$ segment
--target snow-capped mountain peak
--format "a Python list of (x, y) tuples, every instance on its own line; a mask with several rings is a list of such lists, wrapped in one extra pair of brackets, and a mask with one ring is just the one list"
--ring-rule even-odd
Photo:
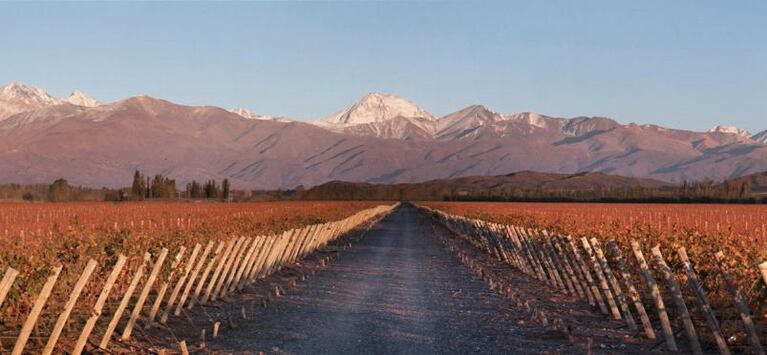
[(431, 121), (436, 121), (436, 117), (430, 113), (422, 109), (407, 99), (395, 95), (380, 93), (369, 93), (356, 103), (333, 115), (313, 122), (321, 126), (327, 126), (346, 127), (363, 124), (378, 123), (388, 121), (397, 117), (410, 118), (419, 118)]
[(40, 88), (23, 84), (18, 82), (13, 82), (0, 87), (0, 99), (4, 101), (14, 101), (21, 103), (32, 105), (33, 104), (51, 104), (55, 103), (56, 99)]
[(50, 95), (42, 89), (16, 82), (13, 82), (0, 87), (0, 121), (12, 115), (26, 111), (33, 110), (57, 103), (57, 99)]
[(265, 115), (258, 114), (247, 109), (243, 108), (236, 108), (229, 111), (248, 119), (266, 120), (270, 120), (275, 118), (274, 117)]
[(767, 144), (767, 130), (766, 130), (752, 136), (751, 139), (760, 143)]
[(524, 122), (536, 127), (542, 128), (546, 128), (548, 122), (545, 117), (537, 113), (533, 112), (520, 112), (522, 113), (506, 114), (500, 116), (504, 120), (517, 121)]
[(259, 114), (244, 108), (237, 108), (229, 111), (247, 119), (258, 120), (270, 120), (282, 122), (292, 122), (292, 120), (286, 117), (281, 116), (277, 116), (263, 115)]
[(73, 92), (67, 97), (62, 99), (60, 101), (72, 104), (77, 106), (90, 107), (95, 107), (100, 105), (100, 102), (84, 93), (77, 90)]
[(741, 129), (737, 127), (731, 126), (718, 125), (706, 131), (709, 133), (717, 133), (734, 134), (740, 136), (748, 137), (751, 135), (747, 130)]

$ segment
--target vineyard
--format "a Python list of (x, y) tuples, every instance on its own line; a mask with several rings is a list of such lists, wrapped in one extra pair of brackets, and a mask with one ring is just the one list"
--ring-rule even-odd
[(182, 309), (221, 298), (297, 259), (389, 209), (376, 203), (350, 202), (291, 202), (226, 204), (157, 202), (124, 204), (90, 203), (43, 204), (0, 203), (0, 272), (3, 276), (0, 286), (0, 353), (12, 350), (15, 355), (29, 349), (45, 353), (67, 351), (80, 352), (89, 344), (107, 349), (116, 331), (121, 330), (120, 341), (128, 341), (139, 317), (146, 327), (154, 322), (165, 322), (170, 315), (179, 315)]
[[(728, 347), (760, 353), (767, 326), (767, 239), (764, 232), (767, 221), (767, 206), (727, 205), (584, 204), (552, 203), (467, 203), (429, 202), (423, 204), (444, 222), (457, 228), (459, 233), (483, 239), (484, 247), (493, 252), (520, 253), (507, 260), (520, 269), (573, 295), (577, 294), (616, 318), (629, 320), (629, 327), (637, 315), (646, 317), (645, 330), (649, 336), (655, 337), (651, 322), (661, 322), (669, 349), (675, 348), (671, 327), (682, 325), (692, 346), (701, 340), (719, 347), (723, 354)], [(584, 269), (577, 265), (582, 260)]]

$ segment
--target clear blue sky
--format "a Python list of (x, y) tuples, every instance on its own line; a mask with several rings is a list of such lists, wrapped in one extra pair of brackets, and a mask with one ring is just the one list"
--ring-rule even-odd
[(767, 1), (599, 1), (307, 3), (0, 3), (0, 82), (19, 81), (42, 87), (59, 96), (78, 88), (106, 102), (141, 93), (183, 103), (248, 108), (263, 114), (278, 114), (305, 120), (328, 115), (372, 91), (390, 92), (407, 97), (438, 116), (477, 102), (501, 112), (534, 111), (556, 116), (608, 115), (622, 122), (655, 123), (672, 127), (702, 130), (721, 122), (755, 131), (767, 129)]

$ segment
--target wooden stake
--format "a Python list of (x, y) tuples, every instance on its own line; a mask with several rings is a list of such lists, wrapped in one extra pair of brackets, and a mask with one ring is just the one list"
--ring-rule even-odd
[(5, 273), (2, 280), (0, 282), (0, 306), (2, 305), (12, 285), (19, 273), (18, 271), (12, 268), (8, 268)]
[(191, 298), (187, 309), (191, 310), (195, 304), (199, 299), (200, 294), (205, 285), (206, 281), (208, 280), (208, 276), (212, 269), (217, 263), (219, 260), (219, 255), (221, 251), (226, 244), (224, 241), (220, 241), (214, 253), (200, 278), (198, 283), (196, 287), (192, 298)]
[(173, 314), (176, 316), (179, 316), (184, 305), (196, 280), (197, 276), (205, 263), (206, 262), (212, 248), (215, 243), (211, 240), (206, 246), (201, 257), (195, 266), (192, 272), (191, 277), (189, 277), (185, 287), (177, 304)]
[(634, 255), (640, 267), (640, 270), (647, 286), (651, 290), (651, 295), (655, 303), (656, 308), (668, 349), (671, 351), (678, 351), (674, 335), (662, 297), (658, 286), (643, 255), (642, 251), (638, 242), (632, 240), (631, 244)]
[[(200, 301), (202, 305), (206, 304), (212, 293), (217, 281), (220, 274), (224, 266), (227, 262), (234, 247), (236, 240), (230, 240), (225, 251), (221, 258), (218, 260), (217, 265), (208, 283), (206, 288), (205, 293)], [(189, 309), (191, 309), (191, 303)]]
[(613, 290), (621, 309), (622, 313), (626, 320), (628, 326), (630, 330), (635, 331), (637, 330), (637, 326), (631, 313), (625, 296), (601, 248), (599, 241), (595, 238), (591, 238), (590, 242), (597, 258)]
[(202, 247), (198, 242), (195, 246), (186, 264), (181, 276), (174, 287), (168, 300), (164, 311), (161, 317), (160, 322), (165, 325), (169, 316), (170, 312), (174, 305), (179, 293), (184, 285), (189, 274), (192, 268), (195, 264), (196, 259), (199, 252)]
[(187, 345), (185, 341), (180, 341), (179, 344), (180, 353), (183, 355), (189, 355), (189, 353)]
[(230, 256), (226, 263), (212, 294), (211, 301), (215, 301), (220, 296), (222, 288), (227, 281), (231, 270), (234, 263), (239, 261), (241, 257), (241, 252), (246, 241), (245, 238), (241, 237), (242, 238), (238, 239)]
[(682, 319), (682, 322), (692, 349), (693, 354), (702, 354), (702, 350), (697, 333), (688, 310), (684, 301), (678, 281), (670, 268), (665, 261), (660, 250), (660, 246), (657, 245), (651, 249), (654, 261), (669, 285), (671, 293)]
[(702, 311), (711, 330), (721, 354), (729, 355), (730, 351), (723, 335), (721, 331), (719, 323), (710, 305), (696, 272), (695, 272), (684, 247), (682, 247), (676, 250), (687, 276), (688, 283), (690, 286), (701, 307)]
[(101, 315), (105, 304), (117, 278), (126, 263), (127, 259), (124, 255), (119, 254), (116, 262), (104, 285), (102, 286), (102, 290), (95, 304), (90, 317), (87, 321), (73, 349), (72, 354), (77, 355), (81, 354), (88, 339), (98, 319)]
[(592, 265), (594, 272), (597, 277), (601, 289), (610, 308), (610, 310), (614, 319), (618, 320), (622, 319), (621, 315), (607, 281), (600, 264), (597, 260), (591, 247), (588, 240), (584, 237), (581, 240), (583, 248)]
[(598, 307), (603, 314), (607, 314), (609, 312), (600, 292), (599, 289), (594, 281), (590, 271), (585, 261), (582, 257), (578, 249), (570, 236), (567, 236), (566, 239), (569, 245), (575, 259), (581, 269), (581, 271), (585, 278), (588, 284), (592, 294), (597, 302)]
[(144, 304), (161, 268), (168, 253), (168, 249), (163, 248), (159, 255), (143, 289), (139, 296), (131, 314), (128, 322), (121, 336), (121, 340), (124, 341), (130, 339), (133, 328), (142, 310)]
[(151, 308), (145, 325), (145, 329), (148, 329), (153, 323), (161, 305), (168, 288), (171, 283), (176, 272), (177, 268), (184, 256), (187, 247), (182, 246), (171, 264), (170, 269), (170, 273), (167, 278), (161, 283), (160, 288), (157, 292), (155, 299)]
[(609, 240), (607, 245), (619, 269), (619, 273), (638, 314), (643, 326), (645, 334), (648, 339), (656, 339), (656, 335), (642, 302), (638, 292), (634, 286), (631, 275), (615, 240)]
[[(752, 319), (750, 310), (744, 297), (737, 287), (727, 266), (725, 255), (720, 251), (715, 254), (717, 261), (718, 267), (725, 281), (725, 286), (742, 321), (754, 354), (764, 355), (764, 351), (760, 342), (759, 336)], [(767, 276), (767, 263), (763, 263), (760, 267), (762, 271), (763, 276)], [(764, 281), (767, 282), (767, 277)]]
[(99, 345), (99, 349), (106, 350), (109, 342), (110, 342), (112, 335), (119, 322), (124, 311), (126, 309), (134, 291), (143, 275), (145, 268), (151, 257), (150, 253), (145, 253), (141, 264), (135, 273), (128, 288), (125, 293), (109, 324), (107, 329)]
[(67, 320), (79, 297), (79, 296), (97, 265), (97, 261), (90, 259), (86, 265), (85, 269), (76, 283), (64, 307), (55, 324), (51, 334), (42, 352), (43, 355), (50, 355), (53, 351)]
[(63, 267), (61, 266), (57, 266), (53, 268), (52, 273), (43, 286), (35, 302), (33, 307), (22, 328), (11, 354), (14, 355), (18, 355), (22, 354), (31, 333), (45, 305), (56, 282)]

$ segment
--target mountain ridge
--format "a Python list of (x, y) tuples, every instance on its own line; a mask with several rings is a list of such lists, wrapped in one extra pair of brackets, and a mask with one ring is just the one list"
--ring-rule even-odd
[[(536, 113), (501, 114), (480, 105), (473, 105), (441, 117), (414, 117), (427, 112), (408, 101), (404, 110), (385, 109), (386, 114), (372, 118), (358, 118), (348, 109), (366, 105), (351, 105), (344, 110), (352, 120), (338, 120), (346, 126), (324, 127), (315, 123), (275, 119), (248, 118), (245, 111), (235, 112), (214, 106), (188, 106), (146, 96), (135, 96), (111, 103), (90, 107), (49, 100), (41, 107), (13, 114), (0, 122), (0, 183), (48, 182), (63, 176), (74, 183), (92, 186), (120, 186), (130, 179), (135, 169), (172, 175), (180, 181), (230, 178), (235, 187), (264, 188), (291, 188), (299, 185), (312, 186), (333, 180), (396, 183), (477, 175), (497, 175), (526, 170), (567, 174), (591, 172), (656, 179), (676, 183), (686, 180), (724, 179), (767, 170), (767, 145), (737, 133), (677, 130), (653, 125), (621, 124), (611, 118), (599, 117), (556, 118)], [(380, 112), (377, 98), (369, 97), (373, 111)]]

